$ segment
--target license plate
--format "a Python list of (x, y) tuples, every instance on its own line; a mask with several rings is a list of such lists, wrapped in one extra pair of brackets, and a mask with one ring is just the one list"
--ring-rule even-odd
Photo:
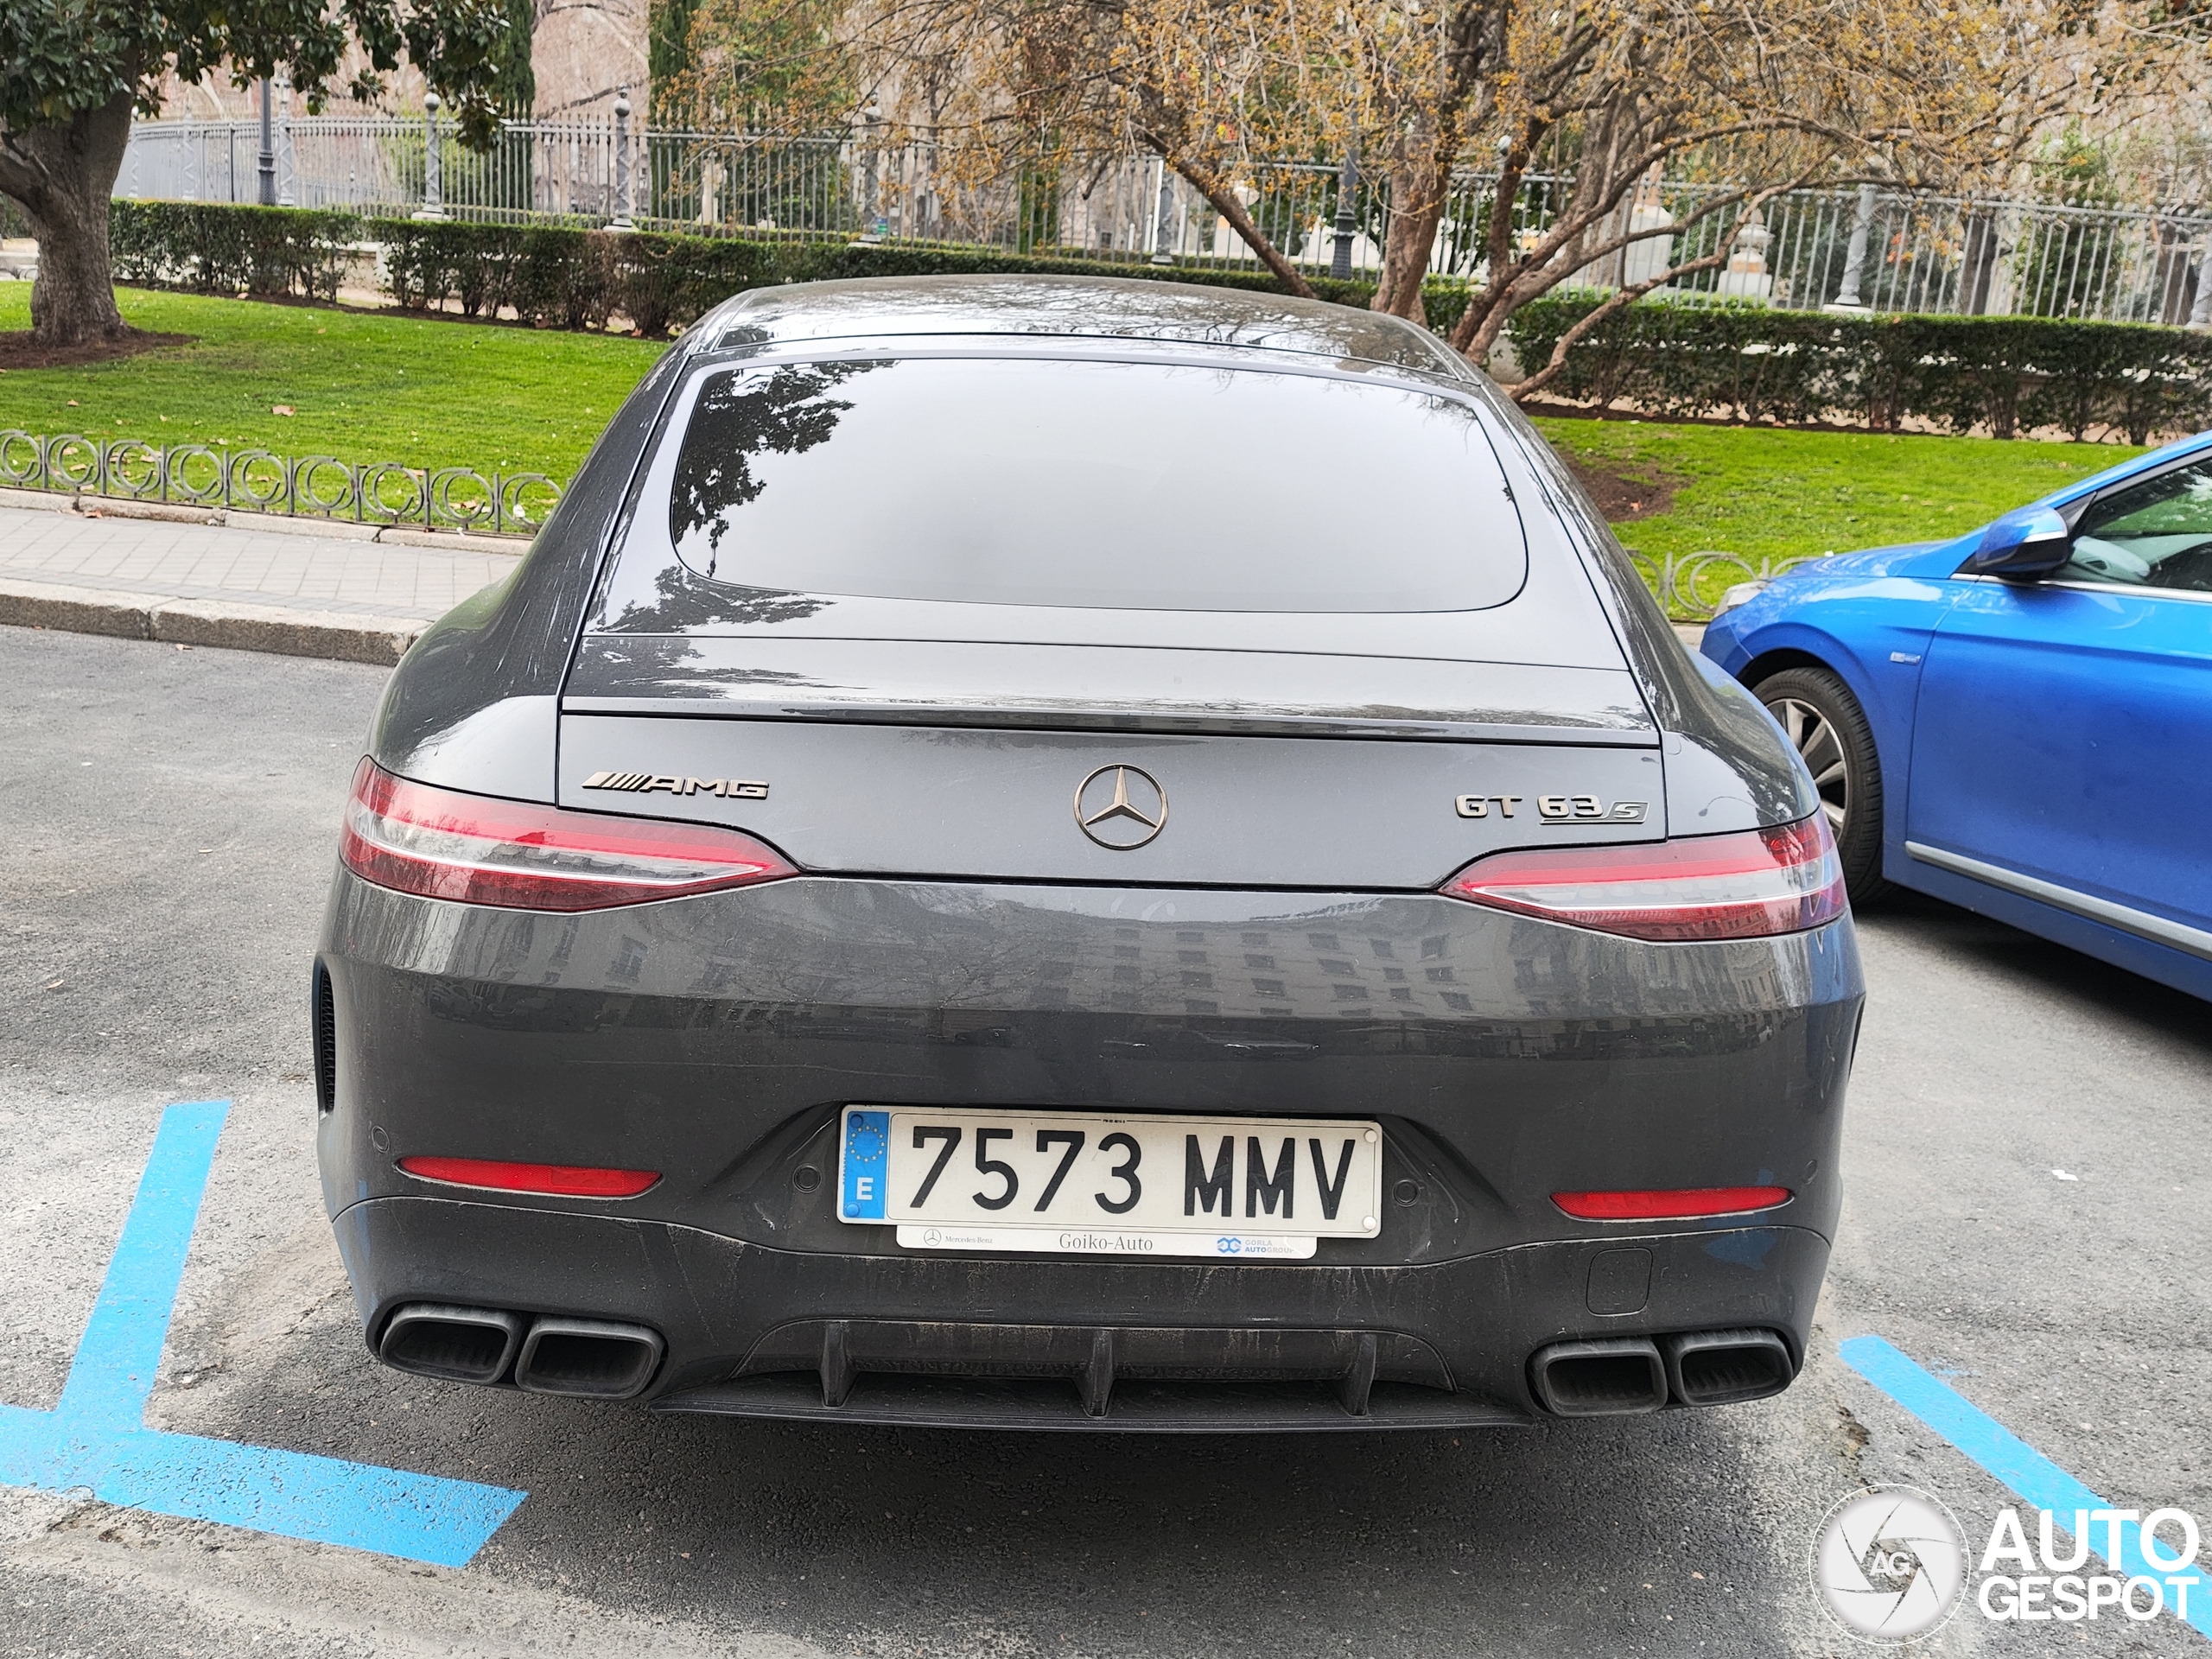
[(843, 1112), (840, 1144), (839, 1219), (853, 1224), (895, 1224), (899, 1244), (908, 1249), (1141, 1255), (1309, 1259), (1321, 1237), (1372, 1237), (1379, 1231), (1382, 1171), (1380, 1126), (1363, 1121), (1160, 1116), (849, 1105)]

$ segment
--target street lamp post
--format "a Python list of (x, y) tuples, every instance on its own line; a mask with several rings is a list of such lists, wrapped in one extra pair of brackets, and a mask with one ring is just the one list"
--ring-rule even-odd
[(1333, 233), (1334, 240), (1330, 274), (1333, 280), (1348, 280), (1351, 273), (1351, 253), (1357, 226), (1353, 204), (1359, 178), (1356, 152), (1348, 145), (1341, 168)]

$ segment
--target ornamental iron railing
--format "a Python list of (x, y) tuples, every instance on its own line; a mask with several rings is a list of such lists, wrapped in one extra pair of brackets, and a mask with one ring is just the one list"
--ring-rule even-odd
[[(273, 129), (279, 204), (480, 219), (637, 226), (709, 236), (760, 232), (944, 242), (1116, 260), (1250, 267), (1257, 259), (1209, 201), (1155, 157), (1135, 154), (1014, 166), (981, 181), (944, 165), (931, 143), (891, 143), (865, 124), (841, 135), (787, 136), (652, 129), (620, 120), (506, 123), (484, 154), (462, 148), (451, 120), (430, 116), (283, 118)], [(1592, 245), (1637, 230), (1653, 234), (1585, 268), (1578, 280), (1611, 287), (1640, 282), (1675, 264), (1725, 251), (1726, 265), (1681, 279), (1676, 290), (1800, 308), (2069, 317), (2203, 325), (2212, 321), (2212, 282), (2202, 281), (2212, 218), (2199, 203), (2127, 208), (2107, 202), (1993, 200), (1856, 189), (1801, 189), (1776, 197), (1735, 237), (1736, 207), (1716, 204), (1731, 187), (1651, 177), (1592, 237)], [(134, 126), (116, 193), (125, 197), (245, 202), (258, 200), (259, 123), (160, 121)], [(1341, 169), (1332, 162), (1255, 161), (1233, 184), (1248, 213), (1288, 257), (1319, 271), (1330, 267)], [(1433, 270), (1478, 281), (1486, 274), (1484, 230), (1497, 175), (1472, 170), (1459, 175), (1433, 250)], [(1522, 246), (1545, 234), (1569, 206), (1573, 177), (1538, 172), (1522, 179), (1512, 206), (1513, 235)], [(1374, 272), (1389, 222), (1387, 181), (1370, 178), (1354, 191), (1350, 269)]]
[[(283, 457), (264, 448), (231, 448), (199, 443), (163, 446), (133, 439), (103, 439), (68, 433), (43, 436), (11, 428), (0, 430), (0, 487), (372, 524), (512, 535), (534, 535), (564, 490), (543, 473), (499, 473), (456, 467), (419, 468), (392, 462), (356, 463), (329, 456)], [(1715, 550), (1650, 556), (1631, 548), (1628, 554), (1669, 616), (1700, 620), (1712, 616), (1732, 586), (1771, 579), (1810, 556), (1758, 560)]]
[(1762, 558), (1756, 562), (1745, 556), (1716, 550), (1649, 556), (1632, 548), (1625, 550), (1669, 618), (1704, 620), (1716, 613), (1731, 589), (1745, 583), (1764, 583), (1806, 561), (1826, 556), (1813, 554)]
[(67, 433), (44, 436), (20, 429), (0, 430), (0, 486), (125, 500), (376, 524), (508, 535), (533, 535), (563, 493), (562, 486), (543, 473), (499, 473), (460, 467), (420, 468), (393, 462), (357, 463), (327, 455), (288, 458), (263, 448), (232, 448), (195, 442), (166, 446), (129, 438), (106, 439)]

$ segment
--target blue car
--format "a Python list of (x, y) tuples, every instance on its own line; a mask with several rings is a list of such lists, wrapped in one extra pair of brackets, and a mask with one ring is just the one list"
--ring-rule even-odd
[(2212, 432), (2107, 469), (1955, 539), (1869, 550), (1807, 563), (1762, 586), (1736, 589), (1702, 638), (1703, 654), (1755, 693), (1798, 749), (1821, 791), (1854, 904), (1866, 905), (1895, 884), (1956, 903), (2201, 997), (2212, 998)]

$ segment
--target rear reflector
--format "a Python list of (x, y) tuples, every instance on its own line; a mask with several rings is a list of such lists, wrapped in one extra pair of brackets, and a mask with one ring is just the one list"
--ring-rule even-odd
[(1793, 1196), (1789, 1189), (1771, 1185), (1698, 1189), (1566, 1192), (1552, 1193), (1553, 1202), (1567, 1214), (1580, 1219), (1604, 1221), (1691, 1218), (1741, 1213), (1777, 1207)]
[(435, 1156), (409, 1156), (397, 1160), (401, 1170), (419, 1179), (447, 1184), (550, 1195), (592, 1198), (630, 1198), (644, 1192), (660, 1179), (659, 1173), (585, 1166), (574, 1166)]
[(798, 874), (795, 868), (768, 846), (737, 830), (565, 810), (463, 793), (400, 779), (365, 759), (357, 771), (341, 837), (341, 860), (356, 875), (378, 885), (416, 894), (479, 905), (565, 912), (612, 907), (772, 880)]
[(1845, 913), (1843, 876), (1825, 815), (1817, 814), (1793, 824), (1751, 831), (1649, 843), (1500, 852), (1471, 863), (1442, 886), (1441, 893), (1477, 904), (1618, 935), (1654, 941), (1710, 941), (1781, 935), (1817, 927)]

